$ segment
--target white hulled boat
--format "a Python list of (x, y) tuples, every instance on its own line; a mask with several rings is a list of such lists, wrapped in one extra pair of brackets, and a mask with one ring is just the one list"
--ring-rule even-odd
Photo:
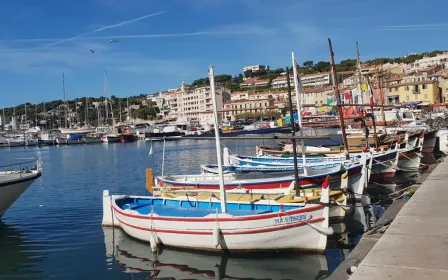
[[(37, 178), (41, 176), (41, 172), (39, 168), (39, 161), (36, 159), (20, 159), (19, 163), (10, 163), (6, 165), (0, 166), (0, 218), (8, 209), (20, 196)], [(31, 166), (31, 168), (26, 168)]]

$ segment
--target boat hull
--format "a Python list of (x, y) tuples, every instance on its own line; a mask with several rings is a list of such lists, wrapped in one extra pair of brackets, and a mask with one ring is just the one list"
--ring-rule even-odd
[(66, 145), (68, 141), (66, 140), (68, 139), (64, 138), (58, 137), (60, 138), (56, 138), (56, 143), (59, 145)]
[(397, 167), (396, 162), (397, 164), (397, 155), (398, 151), (393, 151), (395, 152), (390, 152), (386, 154), (374, 156), (371, 171), (370, 180), (375, 180), (379, 179), (383, 177), (394, 177), (396, 173)]
[(435, 131), (431, 131), (433, 132), (426, 133), (424, 137), (424, 140), (422, 152), (427, 153), (432, 153), (434, 150), (436, 145), (437, 135), (436, 137), (437, 132)]
[(420, 169), (421, 164), (421, 159), (420, 148), (415, 148), (407, 151), (401, 152), (400, 153), (398, 161), (398, 165), (399, 171), (404, 172), (413, 172)]
[(0, 183), (0, 218), (8, 209), (27, 189), (39, 176), (40, 178), (40, 171), (35, 173), (30, 173), (22, 174), (22, 178), (18, 173), (17, 178)]
[[(235, 177), (230, 174), (226, 174), (224, 177), (224, 181), (226, 190), (238, 189), (255, 190), (266, 190), (266, 191), (274, 189), (279, 190), (284, 189), (288, 189), (294, 180), (294, 176), (281, 177), (256, 180), (245, 180), (244, 177)], [(193, 179), (179, 175), (178, 180), (173, 177), (156, 177), (155, 181), (157, 186), (161, 188), (178, 189), (194, 189), (215, 190), (219, 189), (219, 183), (217, 179), (217, 175), (211, 175), (211, 176), (202, 174)], [(304, 189), (320, 187), (325, 180), (327, 176), (330, 176), (330, 189), (336, 189), (340, 188), (341, 176), (346, 170), (342, 169), (332, 172), (318, 174), (311, 176), (303, 176), (299, 178), (299, 186)], [(362, 165), (358, 165), (348, 169), (349, 177), (349, 188), (357, 184), (362, 170)], [(260, 178), (257, 174), (256, 178)]]
[(87, 137), (83, 138), (83, 139), (86, 144), (101, 143), (101, 139), (100, 138)]
[(120, 141), (123, 143), (132, 142), (136, 141), (136, 136), (129, 134), (130, 135), (125, 134), (121, 134), (119, 137)]
[(101, 138), (101, 142), (104, 143), (113, 143), (120, 142), (120, 138), (117, 136), (104, 136)]
[[(103, 209), (110, 209), (107, 204), (112, 200), (112, 213), (114, 221), (114, 226), (119, 226), (131, 237), (150, 243), (155, 240), (165, 246), (205, 251), (230, 252), (277, 251), (300, 251), (321, 252), (325, 250), (327, 237), (312, 227), (328, 228), (328, 221), (328, 209), (321, 205), (309, 205), (278, 212), (270, 212), (246, 216), (233, 216), (227, 213), (213, 214), (199, 218), (162, 216), (157, 215), (158, 210), (149, 215), (142, 215), (133, 210), (124, 210), (117, 205), (116, 201), (123, 198), (103, 197)], [(108, 216), (107, 210), (103, 215)]]

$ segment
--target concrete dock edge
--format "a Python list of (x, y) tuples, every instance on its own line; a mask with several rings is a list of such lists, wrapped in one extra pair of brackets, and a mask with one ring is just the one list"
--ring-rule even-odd
[[(389, 279), (448, 279), (448, 169), (448, 161), (444, 161), (437, 166), (421, 185), (412, 197), (399, 212), (384, 234), (380, 236), (375, 245), (360, 263), (350, 280)], [(338, 279), (330, 277), (329, 279)]]

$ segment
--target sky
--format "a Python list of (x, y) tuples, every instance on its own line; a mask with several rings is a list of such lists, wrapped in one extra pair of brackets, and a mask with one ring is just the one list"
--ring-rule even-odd
[(328, 38), (332, 39), (336, 61), (355, 57), (355, 42), (359, 42), (361, 61), (379, 57), (397, 57), (412, 53), (446, 49), (448, 41), (448, 20), (446, 16), (448, 1), (444, 0), (375, 0), (167, 0), (1, 0), (0, 8), (0, 107), (11, 107), (25, 102), (36, 103), (63, 98), (62, 87), (62, 72), (65, 76), (67, 100), (87, 95), (97, 97), (103, 94), (104, 85), (103, 72), (107, 72), (108, 94), (122, 97), (156, 92), (179, 87), (183, 81), (189, 83), (198, 78), (206, 77), (209, 65), (214, 65), (216, 74), (240, 74), (244, 66), (261, 64), (268, 65), (273, 69), (291, 65), (291, 51), (294, 51), (299, 64), (306, 60), (329, 61)]

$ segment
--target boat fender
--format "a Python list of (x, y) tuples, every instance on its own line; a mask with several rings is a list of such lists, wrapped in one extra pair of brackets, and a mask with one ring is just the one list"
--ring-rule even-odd
[(156, 235), (154, 231), (151, 231), (150, 234), (150, 242), (151, 250), (152, 252), (156, 252), (158, 248), (158, 243)]
[(213, 238), (215, 247), (218, 247), (220, 245), (221, 231), (218, 224), (217, 224), (215, 228), (213, 228)]
[(280, 204), (280, 212), (284, 212), (284, 205), (282, 204)]

